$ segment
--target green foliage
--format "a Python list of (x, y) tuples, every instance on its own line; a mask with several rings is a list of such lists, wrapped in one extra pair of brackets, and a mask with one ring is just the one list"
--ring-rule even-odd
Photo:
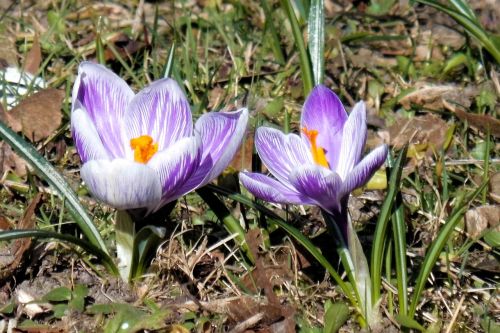
[[(384, 257), (384, 244), (387, 236), (386, 232), (390, 218), (393, 213), (392, 209), (399, 191), (401, 177), (408, 146), (405, 146), (394, 163), (391, 167), (388, 190), (386, 197), (383, 204), (378, 218), (373, 241), (370, 266), (372, 283), (373, 284), (372, 291), (373, 294), (372, 301), (377, 303), (380, 297), (380, 292), (382, 281), (382, 261)], [(398, 242), (402, 241), (400, 240), (398, 235)], [(406, 257), (406, 252), (403, 256)]]
[(55, 318), (61, 318), (66, 315), (68, 311), (72, 311), (83, 312), (85, 309), (85, 299), (88, 295), (89, 291), (87, 287), (81, 284), (77, 284), (72, 291), (70, 288), (64, 287), (58, 287), (53, 289), (46, 294), (42, 297), (42, 301), (52, 303), (54, 304), (52, 311)]
[(499, 37), (487, 32), (481, 25), (466, 0), (453, 0), (449, 2), (451, 6), (446, 6), (434, 0), (414, 0), (416, 1), (433, 7), (447, 14), (460, 24), (467, 32), (478, 40), (482, 47), (484, 47), (493, 57), (497, 63), (500, 63), (500, 41)]
[(325, 315), (324, 320), (325, 324), (324, 326), (323, 333), (333, 333), (338, 331), (342, 327), (349, 317), (349, 309), (347, 305), (343, 303), (334, 303), (329, 300), (325, 303)]

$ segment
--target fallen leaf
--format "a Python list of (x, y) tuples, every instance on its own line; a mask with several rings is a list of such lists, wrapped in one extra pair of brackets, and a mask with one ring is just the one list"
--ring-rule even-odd
[(13, 171), (17, 176), (22, 177), (25, 176), (29, 167), (25, 160), (18, 156), (6, 142), (2, 141), (0, 143), (0, 176), (2, 179), (6, 172)]
[(65, 95), (64, 91), (52, 88), (48, 88), (40, 91), (24, 99), (8, 113), (8, 123), (14, 131), (22, 131), (25, 136), (33, 142), (37, 142), (46, 138), (56, 130), (61, 124), (62, 117), (61, 108)]
[[(31, 238), (22, 238), (14, 241), (7, 248), (7, 255), (3, 256), (4, 262), (1, 263), (0, 272), (0, 280), (12, 275), (19, 267), (25, 253), (31, 245)], [(34, 227), (35, 222), (34, 213), (40, 202), (42, 197), (42, 193), (37, 193), (28, 206), (16, 229), (30, 229)]]
[(400, 118), (392, 125), (388, 129), (390, 137), (390, 144), (396, 149), (400, 149), (407, 143), (411, 144), (409, 152), (413, 151), (415, 156), (419, 153), (425, 153), (429, 156), (434, 152), (439, 150), (443, 145), (445, 141), (445, 137), (448, 127), (447, 123), (439, 117), (429, 113), (422, 116), (416, 116), (412, 118)]
[(464, 111), (457, 107), (445, 101), (445, 107), (456, 115), (460, 119), (463, 121), (467, 121), (469, 125), (483, 132), (483, 133), (487, 133), (489, 128), (490, 134), (496, 137), (500, 137), (500, 120), (497, 119), (489, 115), (475, 114)]
[(500, 172), (496, 173), (490, 177), (489, 186), (490, 192), (490, 196), (495, 202), (500, 203)]
[[(268, 332), (295, 332), (295, 325), (289, 325), (289, 319), (293, 319), (294, 309), (288, 306), (282, 305), (274, 291), (270, 272), (264, 266), (263, 254), (260, 253), (259, 247), (262, 242), (262, 235), (259, 229), (252, 229), (247, 233), (245, 237), (250, 250), (255, 260), (255, 269), (251, 272), (256, 287), (262, 289), (267, 299), (267, 304), (260, 304), (250, 298), (241, 298), (230, 303), (228, 307), (233, 320), (240, 323), (243, 322), (269, 326)], [(254, 326), (249, 326), (244, 329), (250, 328)], [(255, 319), (255, 323), (251, 322)], [(276, 326), (272, 325), (279, 324)]]
[(473, 208), (466, 212), (465, 216), (466, 228), (469, 235), (474, 239), (480, 236), (482, 232), (486, 230), (491, 228), (500, 230), (500, 206), (494, 205), (486, 205), (481, 207)]
[(478, 93), (478, 89), (474, 88), (464, 88), (453, 85), (430, 85), (426, 83), (421, 83), (416, 86), (416, 90), (407, 94), (399, 99), (399, 103), (406, 109), (410, 109), (413, 105), (417, 105), (423, 108), (436, 111), (444, 109), (446, 100), (465, 107), (469, 107), (471, 105), (474, 98)]
[(26, 55), (25, 61), (24, 64), (24, 70), (34, 75), (36, 75), (38, 72), (40, 68), (42, 53), (41, 54), (41, 49), (38, 38), (38, 35), (35, 35), (32, 46), (30, 50)]
[(235, 170), (252, 170), (252, 163), (254, 151), (254, 134), (249, 132), (244, 141), (238, 150), (230, 164), (229, 167)]

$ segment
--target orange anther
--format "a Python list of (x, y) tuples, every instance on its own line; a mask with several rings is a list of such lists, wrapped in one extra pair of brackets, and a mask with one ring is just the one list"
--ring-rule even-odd
[(139, 163), (143, 163), (143, 164), (147, 163), (158, 150), (158, 144), (156, 143), (153, 144), (153, 139), (147, 135), (143, 135), (136, 138), (130, 139), (130, 145), (134, 152), (134, 160)]
[(326, 158), (325, 150), (321, 147), (318, 146), (316, 140), (317, 140), (318, 132), (317, 130), (308, 130), (305, 126), (304, 128), (303, 126), (302, 131), (308, 139), (311, 145), (311, 151), (313, 159), (317, 164), (322, 166), (326, 168), (330, 168), (328, 162)]

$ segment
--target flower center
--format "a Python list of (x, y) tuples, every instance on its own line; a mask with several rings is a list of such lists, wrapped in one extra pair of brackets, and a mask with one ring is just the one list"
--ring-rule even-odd
[(310, 130), (303, 126), (302, 131), (308, 139), (310, 143), (312, 156), (315, 163), (322, 166), (326, 168), (330, 168), (328, 162), (326, 158), (325, 150), (317, 145), (317, 139), (318, 131), (316, 130)]
[(143, 163), (143, 164), (147, 163), (158, 150), (158, 143), (153, 143), (153, 139), (147, 135), (143, 135), (136, 138), (130, 139), (130, 145), (134, 152), (134, 160), (139, 163)]

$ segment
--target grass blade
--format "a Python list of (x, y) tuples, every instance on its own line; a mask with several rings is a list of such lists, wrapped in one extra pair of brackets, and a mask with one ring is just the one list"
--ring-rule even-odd
[(166, 77), (171, 77), (173, 65), (174, 65), (175, 44), (175, 43), (176, 42), (173, 42), (170, 48), (168, 55), (167, 61), (165, 65), (163, 73), (164, 73), (163, 77), (168, 78)]
[(291, 0), (281, 0), (281, 4), (285, 11), (291, 25), (292, 29), (292, 33), (298, 50), (302, 75), (304, 94), (307, 96), (312, 89), (314, 80), (312, 72), (310, 59), (304, 43), (302, 32), (296, 17)]
[(486, 180), (471, 194), (466, 198), (464, 202), (458, 201), (454, 210), (449, 217), (428, 250), (421, 267), (420, 272), (417, 278), (413, 296), (409, 312), (409, 317), (413, 318), (415, 314), (417, 305), (420, 297), (431, 271), (438, 259), (441, 252), (448, 240), (457, 224), (468, 209), (468, 204), (480, 194), (488, 184), (488, 180)]
[(55, 168), (42, 156), (38, 152), (33, 146), (14, 132), (2, 122), (0, 122), (0, 137), (6, 141), (19, 155), (30, 163), (40, 174), (58, 193), (65, 203), (68, 210), (84, 234), (92, 244), (100, 249), (103, 253), (108, 253), (106, 246), (98, 230), (88, 215), (85, 209), (81, 204), (76, 194), (65, 180)]
[(266, 34), (270, 39), (269, 43), (272, 49), (275, 58), (277, 63), (281, 65), (285, 65), (285, 58), (283, 52), (281, 48), (279, 35), (275, 27), (274, 22), (274, 16), (269, 7), (268, 0), (261, 0), (261, 5), (265, 15), (265, 21), (264, 38)]
[(115, 275), (119, 274), (115, 264), (109, 255), (98, 247), (91, 243), (71, 235), (54, 232), (50, 231), (34, 229), (23, 229), (21, 230), (0, 231), (0, 241), (6, 241), (23, 238), (52, 239), (78, 246), (88, 253), (93, 255), (98, 258), (109, 271)]
[(392, 227), (394, 243), (394, 248), (396, 269), (398, 296), (399, 314), (407, 316), (408, 302), (407, 285), (408, 281), (406, 255), (406, 228), (404, 218), (404, 206), (402, 202), (401, 194), (398, 193), (396, 200), (396, 205), (394, 208), (391, 220), (392, 222)]
[(324, 69), (324, 0), (312, 0), (309, 12), (308, 27), (308, 38), (309, 54), (311, 62), (315, 85), (323, 83)]
[(372, 290), (372, 302), (376, 303), (379, 299), (382, 279), (382, 266), (384, 247), (384, 242), (389, 219), (395, 199), (396, 195), (399, 191), (401, 176), (408, 147), (408, 145), (404, 146), (392, 168), (390, 178), (387, 195), (382, 206), (380, 214), (376, 226), (372, 248), (370, 268), (371, 266), (371, 275), (373, 287)]
[(477, 18), (474, 12), (467, 2), (462, 0), (450, 0), (449, 3), (454, 7), (456, 11), (460, 12), (462, 15), (466, 16), (473, 21), (477, 22), (478, 24)]
[(494, 43), (494, 38), (483, 29), (476, 20), (472, 19), (467, 15), (463, 15), (462, 9), (458, 10), (447, 7), (433, 0), (416, 0), (417, 2), (431, 6), (449, 15), (450, 16), (461, 25), (473, 36), (478, 40), (481, 44), (495, 59), (500, 64), (500, 48)]

